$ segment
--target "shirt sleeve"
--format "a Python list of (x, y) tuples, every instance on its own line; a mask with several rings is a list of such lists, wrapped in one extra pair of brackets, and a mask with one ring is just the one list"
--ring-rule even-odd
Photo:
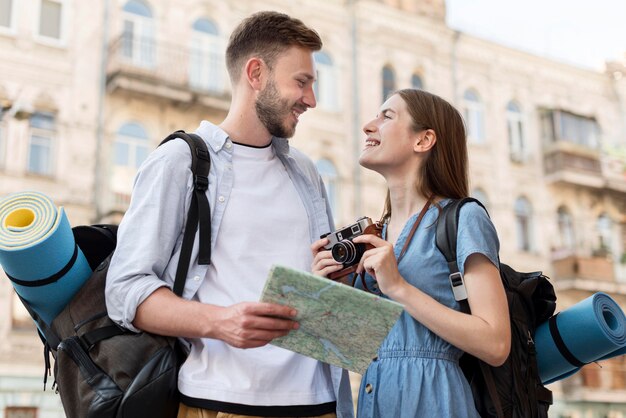
[(105, 292), (108, 313), (112, 320), (133, 331), (138, 331), (132, 324), (138, 306), (152, 293), (160, 287), (172, 285), (164, 280), (163, 275), (175, 249), (179, 246), (192, 190), (190, 170), (191, 162), (188, 146), (182, 141), (171, 141), (154, 150), (140, 168), (135, 179), (130, 205), (118, 229), (117, 245), (109, 267)]
[(457, 262), (461, 273), (464, 274), (465, 270), (465, 262), (470, 255), (477, 253), (485, 255), (497, 268), (499, 265), (498, 259), (499, 247), (499, 241), (495, 227), (484, 209), (474, 202), (463, 204), (460, 211), (457, 235)]

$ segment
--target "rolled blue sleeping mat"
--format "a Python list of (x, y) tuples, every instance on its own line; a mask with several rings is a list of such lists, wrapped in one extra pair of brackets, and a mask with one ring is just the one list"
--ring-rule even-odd
[(50, 198), (42, 193), (29, 191), (12, 194), (0, 199), (0, 265), (11, 281), (17, 293), (30, 308), (48, 324), (55, 318), (90, 276), (92, 272), (86, 259), (76, 244), (70, 224), (62, 207), (58, 208), (54, 205)]
[(580, 368), (586, 364), (620, 355), (626, 353), (626, 316), (618, 304), (607, 294), (599, 292), (583, 300), (554, 316), (537, 328), (535, 338), (539, 375), (544, 384), (552, 383), (576, 373)]

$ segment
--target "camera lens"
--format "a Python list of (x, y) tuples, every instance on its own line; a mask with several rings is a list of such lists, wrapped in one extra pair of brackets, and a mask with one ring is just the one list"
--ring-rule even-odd
[(331, 253), (334, 260), (343, 264), (346, 266), (352, 265), (358, 263), (363, 254), (365, 250), (365, 244), (355, 244), (349, 240), (344, 240), (332, 246)]

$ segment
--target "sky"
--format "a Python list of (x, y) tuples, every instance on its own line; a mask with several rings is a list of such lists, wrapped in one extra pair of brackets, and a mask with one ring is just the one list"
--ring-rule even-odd
[(626, 60), (626, 0), (445, 0), (447, 9), (447, 22), (449, 26), (460, 31), (510, 47), (581, 67), (603, 71), (605, 60)]

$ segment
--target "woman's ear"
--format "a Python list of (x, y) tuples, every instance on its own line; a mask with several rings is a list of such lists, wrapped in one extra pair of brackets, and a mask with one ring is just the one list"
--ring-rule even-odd
[(253, 90), (258, 91), (262, 90), (264, 86), (264, 74), (266, 71), (267, 67), (262, 59), (257, 57), (251, 57), (246, 63), (244, 69), (244, 74), (247, 82)]
[(431, 149), (435, 144), (437, 140), (435, 131), (431, 129), (428, 129), (416, 134), (416, 141), (414, 145), (414, 152), (425, 152)]

